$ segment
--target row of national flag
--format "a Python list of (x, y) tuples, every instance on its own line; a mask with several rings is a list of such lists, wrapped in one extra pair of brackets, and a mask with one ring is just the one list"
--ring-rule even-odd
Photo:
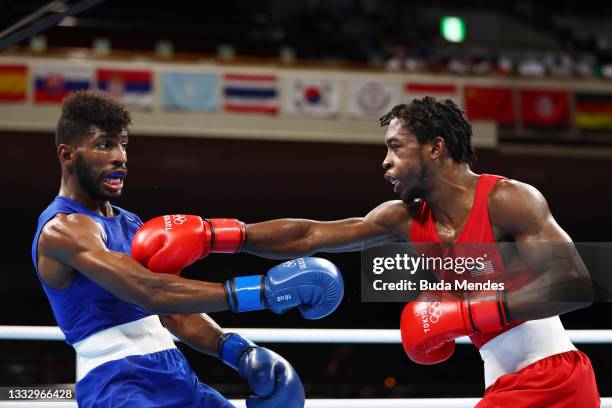
[[(160, 72), (161, 104), (166, 111), (219, 111), (276, 115), (281, 112), (290, 115), (333, 117), (344, 111), (355, 118), (374, 118), (388, 111), (397, 104), (428, 95), (441, 99), (451, 99), (463, 109), (470, 120), (489, 120), (504, 126), (512, 126), (518, 123), (528, 127), (555, 128), (568, 128), (573, 120), (578, 127), (588, 129), (612, 129), (612, 92), (578, 91), (571, 94), (567, 90), (549, 89), (518, 89), (510, 87), (470, 85), (459, 87), (451, 83), (387, 83), (373, 78), (329, 79), (318, 77), (279, 76), (274, 74), (212, 73), (185, 70)], [(0, 102), (26, 102), (30, 68), (34, 102), (38, 104), (60, 103), (69, 92), (81, 89), (99, 88), (119, 98), (133, 110), (150, 110), (154, 103), (154, 73), (150, 70), (118, 69), (63, 65), (0, 65)], [(342, 108), (342, 96), (347, 100)]]
[[(68, 93), (78, 90), (89, 89), (96, 87), (122, 99), (130, 108), (145, 110), (149, 109), (153, 104), (152, 72), (145, 70), (94, 69), (86, 67), (63, 65), (42, 65), (30, 67), (32, 71), (33, 95), (34, 102), (38, 104), (59, 104)], [(0, 65), (0, 102), (26, 102), (28, 82), (28, 67), (24, 65)]]
[[(557, 127), (561, 128), (570, 126), (570, 115), (569, 92), (560, 90), (536, 89), (522, 89), (516, 91), (520, 108), (520, 121), (524, 126), (541, 127)], [(514, 125), (516, 120), (515, 103), (515, 90), (511, 88), (468, 86), (464, 87), (465, 110), (469, 120), (491, 120), (503, 125)]]

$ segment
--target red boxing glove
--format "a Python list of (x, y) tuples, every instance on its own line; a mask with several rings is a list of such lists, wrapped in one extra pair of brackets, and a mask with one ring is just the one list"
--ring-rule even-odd
[(432, 293), (423, 293), (418, 300), (407, 304), (402, 313), (400, 325), (401, 336), (404, 349), (411, 360), (417, 363), (427, 365), (439, 363), (449, 358), (454, 351), (455, 339), (462, 336), (468, 336), (478, 332), (493, 332), (498, 331), (508, 324), (507, 314), (502, 291), (485, 293), (468, 300), (452, 301), (445, 300), (437, 301)]
[(163, 273), (179, 274), (184, 268), (205, 257), (211, 252), (234, 253), (240, 250), (246, 238), (246, 229), (243, 222), (233, 219), (215, 219), (207, 220), (195, 215), (174, 214), (153, 218), (142, 225), (134, 236), (132, 243), (132, 257), (154, 272)]
[(159, 273), (179, 274), (184, 268), (205, 257), (210, 251), (212, 236), (211, 228), (208, 223), (198, 216), (177, 214), (153, 218), (142, 225), (134, 236), (132, 243), (132, 257), (152, 271)]

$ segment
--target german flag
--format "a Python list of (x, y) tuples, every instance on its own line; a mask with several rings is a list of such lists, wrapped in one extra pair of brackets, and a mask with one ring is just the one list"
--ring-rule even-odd
[(23, 102), (26, 100), (27, 74), (27, 67), (24, 65), (0, 65), (0, 102)]
[(575, 94), (575, 118), (576, 124), (579, 128), (590, 129), (612, 129), (612, 93), (584, 92), (579, 92)]

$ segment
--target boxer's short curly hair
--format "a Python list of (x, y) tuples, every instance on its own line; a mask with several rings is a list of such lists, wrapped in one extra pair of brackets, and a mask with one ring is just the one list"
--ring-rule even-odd
[(131, 115), (124, 105), (112, 97), (98, 90), (83, 90), (72, 93), (63, 101), (62, 112), (57, 125), (55, 135), (55, 142), (56, 146), (63, 144), (72, 144), (81, 137), (89, 133), (90, 126), (94, 125), (109, 134), (116, 134), (127, 128), (131, 123)]
[(415, 136), (420, 144), (431, 142), (436, 137), (442, 137), (445, 141), (450, 155), (456, 162), (471, 165), (477, 160), (472, 144), (472, 127), (465, 117), (463, 112), (452, 100), (437, 100), (429, 95), (421, 99), (413, 99), (410, 103), (397, 105), (379, 119), (381, 126), (387, 126), (394, 117), (400, 119), (404, 128)]

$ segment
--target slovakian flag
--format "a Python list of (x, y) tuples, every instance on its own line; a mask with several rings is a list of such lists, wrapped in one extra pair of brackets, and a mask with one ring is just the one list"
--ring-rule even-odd
[(34, 87), (34, 101), (41, 104), (54, 103), (61, 103), (65, 96), (69, 93), (74, 91), (88, 89), (92, 87), (93, 81), (93, 69), (88, 67), (77, 67), (69, 65), (42, 65), (33, 67)]
[(408, 101), (412, 101), (414, 99), (421, 99), (426, 96), (430, 96), (440, 101), (449, 99), (456, 103), (460, 108), (461, 103), (456, 86), (452, 84), (440, 83), (405, 83), (404, 88)]
[(402, 88), (400, 84), (386, 83), (378, 81), (356, 80), (349, 82), (347, 110), (353, 117), (368, 119), (380, 116), (390, 111), (394, 106), (399, 104), (402, 98)]
[(496, 122), (501, 125), (513, 125), (515, 119), (513, 95), (513, 90), (510, 88), (471, 86), (464, 87), (464, 105), (467, 116), (469, 120), (491, 121)]
[(97, 74), (98, 88), (106, 92), (120, 100), (131, 109), (138, 110), (150, 110), (153, 104), (152, 79), (153, 75), (151, 71), (147, 70), (100, 69), (98, 69)]
[(341, 83), (336, 81), (320, 79), (288, 78), (284, 105), (284, 111), (290, 114), (299, 115), (332, 116), (338, 114), (340, 109)]
[(223, 76), (223, 85), (224, 107), (226, 111), (240, 113), (252, 113), (277, 114), (279, 109), (279, 97), (277, 76), (273, 75), (257, 74), (228, 73)]
[(579, 92), (575, 94), (575, 120), (578, 127), (585, 129), (612, 129), (612, 93), (588, 92)]
[(0, 102), (23, 102), (26, 100), (27, 82), (27, 66), (23, 65), (0, 65)]
[(569, 124), (569, 96), (567, 91), (553, 90), (530, 90), (520, 90), (521, 112), (521, 121), (525, 126), (542, 127), (567, 127)]

